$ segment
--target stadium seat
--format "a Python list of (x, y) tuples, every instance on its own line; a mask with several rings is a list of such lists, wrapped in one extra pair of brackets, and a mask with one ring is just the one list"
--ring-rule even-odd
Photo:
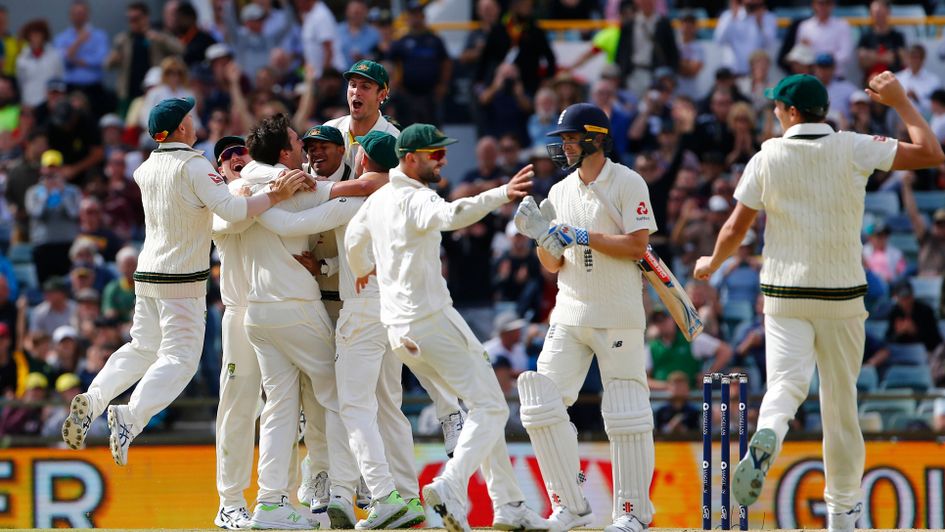
[(909, 280), (911, 284), (916, 298), (931, 306), (933, 310), (938, 314), (942, 291), (942, 276), (936, 276), (934, 277), (914, 277)]
[(9, 249), (8, 256), (9, 260), (14, 264), (32, 263), (32, 245), (25, 243), (13, 244)]
[(868, 413), (873, 412), (885, 417), (897, 414), (913, 415), (916, 407), (916, 402), (913, 398), (902, 397), (904, 398), (875, 399), (863, 401), (859, 408), (861, 417)]
[(38, 288), (38, 280), (35, 267), (32, 263), (26, 262), (28, 263), (15, 263), (13, 266), (14, 274), (22, 290), (25, 289), (33, 289)]
[(899, 431), (910, 432), (921, 431), (930, 429), (930, 422), (923, 417), (918, 415), (894, 414), (889, 419), (884, 428), (889, 431)]
[(929, 362), (928, 352), (923, 344), (919, 343), (899, 344), (898, 343), (887, 344), (890, 351), (890, 356), (889, 363), (893, 365), (920, 366), (927, 366)]
[(886, 218), (885, 223), (892, 233), (912, 233), (914, 230), (912, 223), (907, 214), (898, 214)]
[(866, 332), (871, 336), (877, 339), (884, 339), (888, 328), (888, 321), (884, 320), (867, 319), (865, 323)]
[(862, 432), (867, 433), (872, 433), (881, 432), (883, 428), (882, 421), (882, 417), (880, 413), (873, 411), (871, 412), (861, 413), (859, 417), (859, 422)]
[(920, 211), (931, 213), (940, 208), (945, 208), (945, 191), (916, 191), (914, 194), (917, 207)]
[(927, 365), (920, 366), (900, 365), (894, 365), (887, 370), (880, 389), (887, 390), (894, 388), (909, 388), (916, 392), (927, 392), (932, 386), (931, 376)]
[(906, 261), (912, 263), (916, 261), (919, 251), (919, 244), (915, 234), (893, 233), (889, 235), (889, 244), (899, 249), (905, 257)]
[(864, 393), (870, 393), (875, 391), (879, 385), (879, 378), (877, 370), (874, 366), (863, 366), (858, 377), (856, 385), (858, 391)]
[(808, 5), (803, 5), (801, 6), (783, 6), (775, 7), (773, 11), (776, 16), (780, 18), (786, 18), (792, 20), (803, 18), (809, 18), (812, 14), (812, 8)]
[(870, 192), (865, 195), (865, 210), (880, 216), (885, 217), (898, 214), (900, 211), (899, 199), (896, 193), (885, 191), (879, 192)]

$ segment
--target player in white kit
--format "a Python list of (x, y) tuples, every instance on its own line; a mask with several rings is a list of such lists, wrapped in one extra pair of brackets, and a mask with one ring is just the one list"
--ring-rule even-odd
[(427, 185), (440, 180), (439, 170), (446, 164), (446, 146), (455, 142), (430, 125), (416, 123), (403, 131), (396, 143), (400, 164), (389, 172), (390, 183), (371, 195), (349, 225), (344, 246), (358, 290), (365, 288), (375, 267), (380, 296), (380, 317), (394, 352), (413, 372), (446, 386), (464, 401), (470, 410), (453, 455), (441, 475), (423, 489), (424, 500), (442, 516), (447, 529), (453, 532), (468, 530), (466, 496), (469, 478), (481, 464), (495, 509), (494, 527), (509, 530), (546, 530), (549, 524), (524, 504), (524, 497), (515, 480), (504, 439), (504, 428), (509, 409), (482, 346), (452, 306), (439, 261), (441, 232), (467, 226), (510, 200), (523, 197), (530, 185), (531, 167), (525, 167), (505, 186), (447, 204)]
[(863, 362), (866, 313), (863, 297), (867, 290), (862, 258), (861, 230), (864, 208), (865, 186), (874, 169), (899, 170), (935, 167), (943, 162), (945, 155), (933, 131), (915, 108), (897, 78), (887, 70), (872, 79), (866, 91), (873, 101), (892, 107), (907, 128), (912, 143), (849, 132), (835, 132), (824, 120), (830, 105), (826, 88), (815, 76), (795, 75), (783, 79), (765, 95), (775, 101), (775, 112), (785, 135), (767, 141), (747, 165), (734, 194), (738, 203), (720, 233), (712, 256), (698, 259), (694, 274), (697, 279), (708, 279), (735, 250), (761, 209), (766, 211), (761, 289), (764, 296), (767, 374), (767, 389), (759, 411), (758, 429), (750, 441), (748, 454), (735, 468), (732, 491), (739, 504), (750, 505), (760, 496), (766, 473), (780, 449), (790, 421), (807, 395), (815, 365), (819, 373), (826, 489), (824, 493), (830, 531), (851, 532), (863, 511), (861, 484), (865, 459), (865, 446), (859, 425), (856, 382)]
[(609, 118), (599, 107), (584, 103), (569, 106), (562, 112), (551, 135), (561, 136), (562, 143), (548, 146), (553, 161), (572, 173), (552, 187), (540, 209), (527, 197), (514, 216), (519, 231), (539, 241), (538, 258), (545, 268), (558, 274), (558, 293), (537, 370), (520, 374), (518, 381), (522, 422), (531, 439), (554, 510), (549, 522), (559, 531), (588, 525), (591, 521), (591, 507), (583, 495), (584, 474), (580, 469), (576, 433), (566, 410), (576, 399), (593, 357), (597, 356), (603, 384), (602, 415), (610, 444), (614, 483), (613, 523), (604, 529), (609, 532), (640, 531), (650, 523), (654, 511), (648, 495), (654, 469), (653, 420), (645, 367), (644, 334), (645, 325), (641, 272), (635, 263), (645, 254), (650, 234), (656, 230), (646, 183), (639, 174), (605, 157), (611, 143)]

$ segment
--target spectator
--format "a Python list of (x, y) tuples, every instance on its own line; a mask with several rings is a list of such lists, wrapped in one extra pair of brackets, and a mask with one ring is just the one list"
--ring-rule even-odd
[(769, 54), (763, 50), (757, 50), (749, 56), (749, 74), (736, 80), (736, 86), (740, 93), (746, 96), (751, 103), (756, 113), (764, 111), (769, 107), (771, 102), (764, 95), (765, 89), (774, 85), (769, 76), (771, 61)]
[[(69, 406), (73, 398), (85, 389), (78, 375), (74, 373), (64, 373), (55, 380), (55, 388), (59, 405), (48, 407), (44, 416), (44, 423), (41, 433), (44, 437), (57, 438), (61, 437), (62, 425), (69, 413)], [(87, 436), (96, 437), (107, 437), (109, 433), (105, 417), (100, 417), (93, 420)]]
[(525, 431), (521, 421), (520, 404), (516, 399), (518, 395), (518, 389), (516, 385), (516, 372), (507, 358), (503, 356), (499, 356), (492, 364), (495, 375), (504, 396), (509, 399), (509, 415), (505, 427), (507, 431), (521, 433)]
[(10, 327), (5, 323), (0, 323), (0, 398), (12, 398), (20, 395), (21, 388), (25, 388), (25, 381), (23, 377), (29, 373), (29, 364), (27, 358), (20, 352), (11, 351), (11, 340)]
[(395, 40), (395, 31), (391, 14), (389, 10), (385, 9), (381, 9), (374, 7), (369, 13), (369, 22), (378, 30), (380, 38), (379, 42), (370, 54), (375, 61), (382, 62), (392, 61), (391, 53)]
[(396, 66), (393, 86), (401, 88), (401, 105), (397, 107), (398, 119), (405, 126), (415, 123), (426, 123), (437, 124), (441, 122), (440, 112), (443, 101), (447, 93), (452, 73), (452, 65), (443, 40), (429, 29), (426, 24), (423, 4), (418, 0), (410, 0), (407, 5), (407, 34), (393, 44), (390, 55)]
[(345, 64), (350, 65), (362, 59), (369, 59), (368, 55), (377, 45), (380, 40), (380, 35), (377, 29), (370, 25), (367, 20), (368, 12), (368, 6), (365, 0), (352, 0), (347, 3), (345, 14), (345, 21), (339, 26), (340, 45)]
[(803, 43), (797, 43), (790, 51), (783, 60), (789, 65), (789, 74), (811, 74), (813, 65), (816, 59), (816, 53), (813, 48)]
[(905, 273), (906, 263), (902, 251), (889, 243), (890, 229), (882, 222), (878, 222), (867, 228), (868, 241), (863, 248), (863, 253), (868, 269), (875, 273), (887, 283), (891, 283), (897, 280)]
[(697, 119), (695, 127), (695, 152), (702, 160), (708, 152), (717, 152), (730, 155), (734, 148), (734, 137), (728, 125), (728, 116), (733, 104), (733, 98), (730, 92), (717, 87), (710, 96), (710, 112), (701, 114)]
[(97, 123), (91, 116), (67, 101), (57, 103), (53, 111), (47, 131), (50, 148), (59, 151), (63, 158), (63, 165), (59, 172), (66, 181), (80, 187), (84, 186), (104, 159), (104, 150), (99, 129), (96, 127)]
[(11, 337), (12, 345), (17, 345), (17, 341), (20, 340), (17, 329), (18, 319), (21, 313), (19, 307), (21, 297), (23, 305), (27, 304), (25, 295), (19, 293), (18, 283), (15, 276), (0, 275), (0, 325), (7, 325), (7, 331)]
[(760, 292), (760, 273), (761, 265), (754, 255), (756, 236), (753, 230), (749, 229), (735, 254), (727, 260), (716, 272), (710, 282), (720, 293), (723, 306), (739, 302), (750, 306), (754, 306)]
[(942, 88), (941, 78), (924, 67), (926, 49), (920, 44), (914, 44), (909, 49), (906, 59), (906, 68), (896, 73), (897, 77), (910, 98), (915, 102), (920, 111), (926, 114), (930, 113), (930, 97), (935, 90)]
[(272, 33), (265, 32), (266, 13), (264, 8), (254, 3), (249, 3), (244, 6), (240, 12), (240, 20), (243, 24), (239, 26), (236, 19), (235, 8), (227, 6), (224, 13), (224, 19), (227, 25), (226, 40), (236, 54), (236, 61), (244, 72), (254, 73), (269, 65), (273, 49), (279, 48), (285, 37), (291, 30), (291, 19), (287, 17), (281, 17), (285, 25), (279, 31)]
[(80, 338), (87, 339), (93, 338), (95, 331), (95, 321), (101, 317), (101, 306), (100, 291), (93, 288), (84, 288), (74, 293), (77, 304), (77, 325)]
[[(107, 113), (100, 118), (98, 122), (98, 126), (101, 132), (104, 152), (104, 156), (106, 163), (113, 151), (118, 150), (123, 154), (129, 150), (129, 147), (125, 141), (124, 137), (125, 131), (125, 123), (117, 114), (111, 113)], [(130, 179), (130, 173), (126, 176)]]
[(942, 276), (945, 271), (945, 207), (937, 209), (933, 214), (931, 227), (927, 224), (917, 208), (913, 188), (916, 174), (909, 172), (903, 175), (901, 192), (902, 202), (911, 223), (913, 230), (920, 245), (918, 260), (918, 275), (922, 277), (933, 277)]
[(930, 354), (942, 343), (942, 337), (938, 329), (934, 311), (931, 307), (915, 298), (911, 284), (906, 281), (899, 284), (895, 291), (895, 304), (888, 317), (889, 325), (886, 336), (886, 340), (893, 343), (922, 343)]
[(697, 377), (703, 373), (703, 367), (708, 359), (712, 359), (707, 372), (711, 373), (718, 372), (727, 365), (732, 355), (731, 347), (703, 331), (691, 344), (679, 330), (674, 320), (663, 310), (654, 312), (649, 321), (653, 330), (648, 346), (649, 354), (649, 376), (656, 381), (665, 382), (669, 375), (677, 371), (683, 372), (688, 378), (690, 386), (695, 386)]
[(551, 187), (563, 177), (562, 173), (553, 162), (549, 154), (545, 145), (533, 146), (530, 153), (529, 162), (534, 165), (533, 169), (535, 173), (533, 180), (532, 194), (538, 202), (548, 197)]
[[(534, 11), (534, 0), (510, 0), (508, 14), (503, 23), (494, 25), (489, 33), (475, 79), (480, 82), (492, 79), (500, 64), (508, 60), (512, 60), (519, 72), (526, 93), (531, 96), (535, 94), (544, 79), (553, 76), (557, 69), (556, 59), (546, 33), (538, 26)], [(509, 59), (511, 51), (515, 50), (514, 59)]]
[(47, 377), (53, 381), (64, 373), (74, 373), (79, 371), (80, 355), (79, 334), (77, 329), (71, 325), (62, 325), (55, 330), (52, 336), (52, 348), (47, 354), (46, 361), (50, 368)]
[(80, 201), (79, 216), (79, 238), (85, 238), (94, 243), (97, 252), (106, 262), (114, 262), (117, 251), (122, 247), (123, 243), (111, 229), (106, 225), (101, 204), (96, 198), (88, 197)]
[(725, 163), (726, 167), (738, 164), (746, 165), (751, 157), (760, 150), (760, 144), (756, 141), (755, 132), (756, 120), (755, 113), (751, 105), (742, 101), (733, 104), (728, 114), (726, 123), (733, 136), (734, 141), (732, 151), (726, 155)]
[(197, 25), (197, 13), (193, 5), (188, 1), (182, 1), (177, 4), (171, 32), (176, 35), (184, 47), (183, 60), (189, 66), (194, 66), (204, 60), (207, 48), (215, 43), (216, 39)]
[(529, 118), (528, 123), (528, 130), (531, 145), (543, 148), (548, 144), (553, 142), (552, 138), (547, 136), (547, 132), (554, 129), (558, 115), (560, 111), (556, 94), (550, 87), (542, 87), (537, 92), (535, 98), (535, 109)]
[(320, 78), (325, 70), (331, 68), (340, 72), (346, 70), (346, 66), (340, 45), (337, 20), (323, 0), (295, 0), (296, 9), (303, 21), (301, 37), (305, 64), (314, 69), (315, 78)]
[[(69, 255), (73, 270), (80, 268), (87, 270), (90, 276), (88, 287), (94, 288), (100, 292), (115, 277), (107, 267), (103, 266), (97, 239), (89, 235), (80, 235), (75, 239), (70, 248)], [(73, 294), (79, 289), (87, 285), (78, 286), (72, 285)], [(96, 200), (85, 198), (82, 203)]]
[(498, 22), (501, 14), (501, 8), (495, 0), (478, 0), (476, 4), (476, 12), (478, 23), (477, 27), (470, 31), (467, 35), (463, 50), (458, 58), (460, 63), (467, 65), (479, 65), (486, 47), (487, 40), (490, 32)]
[[(148, 116), (152, 108), (161, 101), (172, 98), (179, 98), (196, 97), (189, 85), (187, 65), (178, 57), (167, 57), (160, 64), (161, 73), (160, 78), (162, 82), (148, 90), (139, 113), (139, 127), (147, 129)], [(196, 128), (201, 129), (202, 125), (195, 108), (190, 113)]]
[(890, 352), (885, 342), (881, 338), (877, 338), (867, 331), (865, 335), (863, 366), (872, 366), (878, 370), (886, 364), (890, 356)]
[(5, 76), (15, 76), (16, 72), (16, 61), (24, 44), (22, 40), (9, 32), (9, 14), (5, 6), (0, 6), (0, 71)]
[(597, 32), (591, 40), (591, 47), (582, 54), (571, 66), (566, 68), (567, 71), (575, 71), (598, 53), (604, 52), (607, 64), (613, 64), (617, 66), (621, 82), (625, 81), (630, 72), (624, 69), (624, 65), (618, 64), (617, 56), (622, 37), (631, 33), (635, 18), (634, 0), (620, 0), (617, 20), (620, 25), (611, 25)]
[(116, 318), (122, 322), (130, 322), (134, 310), (135, 299), (133, 275), (137, 265), (138, 250), (134, 247), (126, 246), (119, 251), (116, 257), (116, 265), (120, 277), (111, 281), (105, 288), (103, 293), (102, 310), (103, 315), (110, 318)]
[(503, 180), (509, 178), (498, 168), (498, 144), (494, 136), (485, 136), (480, 138), (476, 145), (475, 157), (477, 163), (477, 167), (467, 172), (462, 178), (462, 182), (472, 184), (484, 190), (500, 185)]
[(713, 336), (720, 337), (720, 324), (723, 312), (721, 303), (716, 290), (707, 282), (694, 279), (690, 279), (686, 285), (686, 291), (695, 307), (704, 326), (704, 330)]
[[(70, 325), (74, 323), (77, 310), (76, 303), (68, 298), (68, 288), (62, 277), (52, 277), (43, 284), (44, 296), (44, 301), (35, 307), (32, 311), (29, 322), (30, 331), (38, 331), (51, 337), (56, 329), (64, 325)], [(33, 357), (44, 358), (45, 352), (32, 352)]]
[(78, 232), (78, 215), (81, 193), (77, 187), (66, 183), (61, 174), (62, 156), (58, 151), (50, 150), (43, 153), (41, 160), (41, 181), (27, 190), (25, 197), (25, 207), (30, 220), (30, 241), (33, 246), (32, 254), (40, 284), (44, 282), (52, 275), (65, 275), (69, 269), (68, 251)]
[(35, 107), (45, 102), (46, 86), (50, 80), (63, 78), (64, 68), (61, 55), (50, 42), (50, 33), (48, 25), (45, 20), (37, 19), (26, 24), (21, 30), (21, 38), (28, 44), (22, 50), (17, 60), (16, 74), (23, 104), (31, 107)]
[(834, 0), (812, 0), (813, 16), (800, 23), (797, 32), (797, 42), (811, 48), (814, 54), (829, 53), (833, 55), (840, 72), (845, 72), (852, 58), (853, 50), (853, 43), (850, 26), (845, 19), (833, 16)]
[(63, 77), (70, 90), (78, 90), (87, 95), (93, 107), (95, 116), (100, 116), (105, 113), (110, 102), (103, 84), (104, 76), (104, 64), (109, 52), (109, 43), (107, 34), (102, 30), (93, 26), (90, 22), (90, 8), (86, 0), (73, 0), (69, 13), (71, 27), (58, 34), (53, 42), (64, 60), (65, 72)]
[(732, 54), (732, 60), (727, 65), (738, 78), (750, 74), (749, 59), (752, 53), (758, 50), (768, 52), (772, 51), (777, 43), (776, 37), (777, 27), (777, 17), (766, 8), (765, 0), (734, 0), (731, 7), (723, 12), (719, 18), (715, 29), (713, 38), (715, 42), (728, 48)]
[(591, 92), (591, 103), (602, 109), (610, 120), (610, 134), (613, 139), (613, 143), (611, 156), (619, 162), (626, 157), (628, 146), (628, 135), (631, 122), (630, 115), (620, 105), (617, 99), (617, 85), (615, 81), (601, 78), (594, 83)]
[(626, 26), (627, 32), (622, 31), (617, 47), (616, 62), (628, 80), (627, 85), (631, 91), (641, 94), (652, 84), (654, 71), (660, 67), (668, 67), (675, 72), (679, 67), (679, 53), (670, 20), (655, 10), (655, 0), (635, 0), (636, 11), (632, 25)]
[(930, 106), (931, 116), (929, 122), (932, 129), (940, 143), (945, 143), (945, 90), (941, 89), (936, 89), (930, 96)]
[[(537, 299), (541, 291), (540, 265), (530, 240), (519, 232), (513, 223), (509, 222), (505, 230), (505, 234), (509, 241), (509, 248), (496, 260), (494, 283), (499, 301), (515, 304), (517, 315), (526, 316), (537, 314)], [(505, 316), (500, 316), (501, 321), (507, 321)], [(501, 323), (498, 318), (495, 323)]]
[[(298, 41), (300, 37), (300, 29), (299, 25), (295, 23), (291, 10), (286, 4), (291, 5), (291, 2), (282, 2), (283, 8), (277, 8), (273, 6), (272, 0), (253, 0), (253, 3), (262, 7), (265, 15), (263, 26), (263, 33), (267, 38), (282, 37), (282, 44), (279, 48), (291, 49), (291, 53), (295, 55), (301, 55), (301, 49), (291, 43), (292, 40)], [(288, 32), (285, 28), (289, 28)]]
[(22, 436), (39, 435), (43, 425), (43, 407), (42, 403), (46, 398), (46, 390), (48, 386), (48, 379), (42, 373), (34, 372), (28, 375), (25, 382), (25, 392), (22, 398), (25, 404), (21, 406), (11, 406), (4, 409), (0, 415), (0, 436)]
[(550, 19), (557, 20), (596, 19), (601, 18), (602, 13), (601, 6), (601, 2), (597, 0), (551, 0), (546, 7), (546, 17)]
[(860, 68), (864, 76), (864, 84), (872, 76), (887, 70), (894, 72), (901, 71), (905, 62), (905, 39), (902, 33), (889, 25), (889, 0), (873, 0), (870, 4), (871, 26), (861, 36), (857, 45), (857, 52)]
[(522, 146), (518, 136), (510, 133), (506, 133), (499, 138), (499, 167), (503, 175), (508, 176), (514, 175), (522, 165), (522, 153), (521, 155)]
[(513, 377), (524, 371), (532, 369), (525, 347), (522, 341), (522, 329), (528, 325), (526, 320), (520, 319), (514, 311), (509, 311), (499, 314), (495, 319), (491, 339), (484, 343), (484, 347), (489, 357), (491, 363), (496, 364), (503, 359), (509, 363)]
[(851, 119), (848, 129), (857, 133), (866, 134), (880, 135), (887, 136), (889, 132), (885, 125), (874, 115), (871, 101), (868, 95), (862, 91), (857, 91), (850, 95), (850, 109)]
[(851, 119), (849, 104), (851, 95), (856, 92), (862, 92), (849, 81), (836, 77), (836, 64), (832, 55), (824, 52), (816, 57), (813, 70), (815, 75), (827, 89), (830, 105), (828, 115), (839, 114), (846, 120)]
[(692, 405), (690, 401), (690, 395), (689, 376), (683, 371), (673, 371), (666, 378), (670, 395), (668, 403), (656, 410), (654, 417), (654, 422), (658, 431), (665, 434), (677, 434), (694, 433), (700, 428), (701, 410)]
[(117, 349), (113, 344), (108, 344), (98, 345), (94, 344), (87, 349), (85, 364), (78, 374), (81, 382), (81, 388), (86, 391), (96, 375), (101, 371), (110, 355)]
[(20, 115), (22, 111), (18, 94), (15, 79), (0, 75), (0, 133), (17, 131), (20, 123)]
[(168, 34), (151, 29), (149, 17), (150, 12), (146, 2), (133, 2), (126, 9), (128, 30), (117, 35), (113, 42), (112, 50), (106, 62), (106, 66), (119, 69), (116, 89), (120, 100), (118, 114), (123, 115), (132, 100), (142, 94), (143, 81), (150, 67), (159, 65), (165, 57), (183, 54), (184, 46), (179, 40)]
[[(126, 153), (120, 150), (116, 150), (111, 153), (106, 162), (105, 173), (107, 180), (105, 196), (102, 202), (102, 208), (107, 226), (113, 231), (118, 240), (127, 241), (133, 238), (140, 239), (144, 221), (144, 215), (140, 189), (135, 181), (126, 177), (127, 168), (126, 161)], [(82, 219), (82, 212), (80, 208), (80, 223)]]
[[(527, 126), (529, 117), (532, 113), (532, 99), (526, 92), (523, 82), (515, 64), (503, 63), (495, 71), (495, 75), (488, 85), (478, 87), (478, 102), (481, 108), (481, 115), (485, 117), (480, 134), (491, 135), (497, 137), (507, 133), (516, 135), (523, 143), (529, 141)], [(495, 117), (503, 117), (497, 121)]]
[(698, 78), (705, 63), (705, 51), (702, 44), (698, 39), (698, 27), (696, 18), (693, 14), (689, 13), (682, 17), (681, 21), (680, 40), (679, 46), (678, 93), (692, 99), (696, 99), (702, 96), (698, 84)]

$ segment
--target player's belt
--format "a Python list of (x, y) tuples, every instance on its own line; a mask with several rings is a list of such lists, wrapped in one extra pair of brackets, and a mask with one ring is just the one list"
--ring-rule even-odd
[(791, 299), (807, 299), (831, 301), (839, 301), (850, 300), (865, 296), (867, 289), (867, 285), (863, 285), (846, 288), (824, 288), (802, 287), (787, 287), (762, 284), (760, 286), (763, 294), (768, 297)]
[(133, 275), (133, 281), (154, 284), (178, 284), (199, 282), (206, 281), (209, 277), (210, 270), (208, 269), (203, 271), (183, 274), (176, 274), (153, 272), (148, 272), (136, 271)]
[(333, 291), (321, 290), (321, 299), (324, 301), (336, 301), (340, 302), (341, 300), (339, 291)]

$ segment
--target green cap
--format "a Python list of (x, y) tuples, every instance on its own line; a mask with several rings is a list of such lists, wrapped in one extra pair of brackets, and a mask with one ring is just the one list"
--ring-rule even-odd
[(195, 100), (191, 97), (181, 98), (165, 99), (154, 106), (149, 113), (148, 127), (149, 135), (157, 142), (164, 142), (169, 135), (179, 126), (184, 118), (195, 105)]
[(345, 80), (349, 80), (353, 75), (361, 76), (375, 82), (382, 88), (387, 88), (389, 83), (389, 78), (388, 73), (382, 65), (376, 62), (369, 60), (360, 60), (352, 65), (343, 75)]
[(325, 125), (318, 125), (310, 128), (306, 131), (301, 140), (304, 141), (312, 139), (325, 141), (344, 146), (344, 140), (341, 131), (334, 127)]
[(391, 134), (375, 130), (371, 130), (365, 135), (354, 138), (360, 145), (370, 159), (388, 170), (397, 166), (399, 162), (395, 148), (397, 139)]
[(409, 126), (402, 131), (396, 143), (396, 149), (399, 156), (402, 157), (407, 153), (427, 148), (435, 148), (444, 147), (457, 142), (459, 140), (447, 137), (444, 133), (434, 126), (429, 124), (421, 124), (417, 123)]
[(807, 74), (796, 74), (784, 78), (773, 88), (765, 89), (765, 95), (768, 99), (780, 101), (789, 106), (794, 106), (799, 110), (812, 113), (821, 116), (826, 116), (829, 106), (829, 98), (826, 88), (818, 78)]

